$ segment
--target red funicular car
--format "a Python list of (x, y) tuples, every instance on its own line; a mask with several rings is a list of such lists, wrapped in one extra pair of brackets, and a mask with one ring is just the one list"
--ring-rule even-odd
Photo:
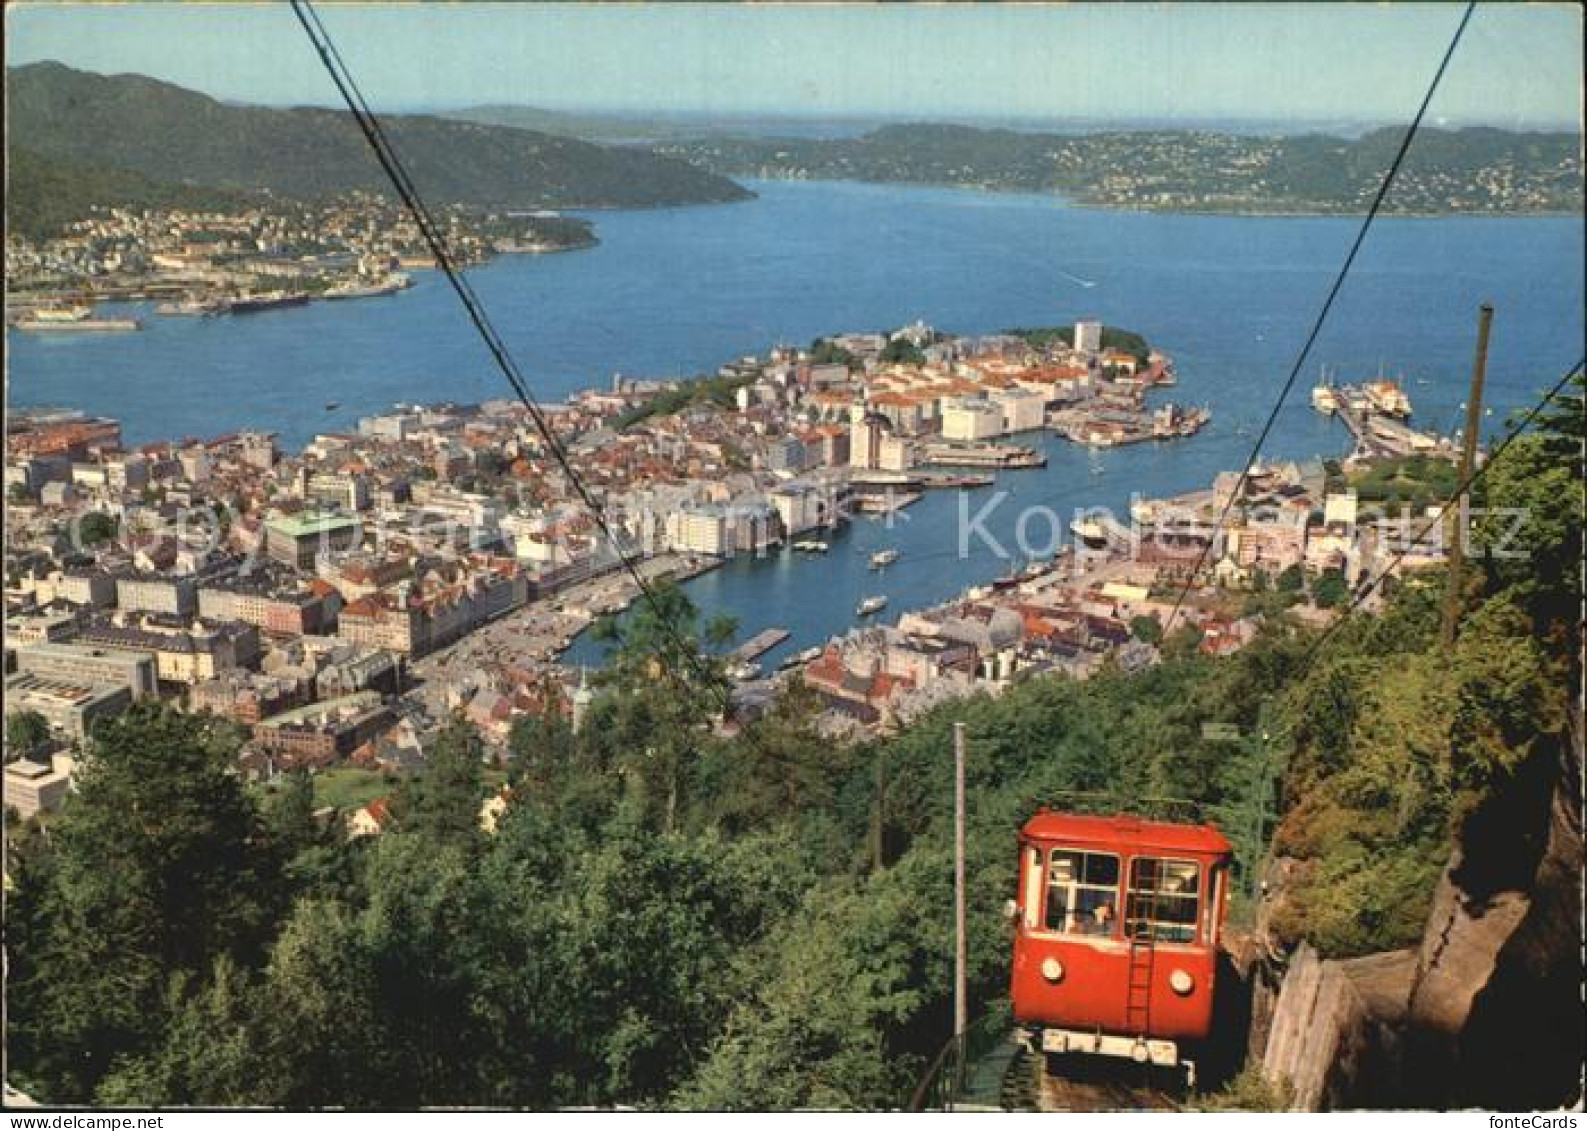
[(1034, 1049), (1050, 1053), (1083, 1053), (1125, 1057), (1162, 1066), (1183, 1065), (1194, 1082), (1194, 1048), (1211, 1030), (1217, 952), (1227, 896), (1232, 846), (1215, 827), (1132, 818), (1070, 815), (1040, 810), (1020, 833), (1019, 888), (1013, 911), (1015, 934), (1012, 974), (1013, 1011)]

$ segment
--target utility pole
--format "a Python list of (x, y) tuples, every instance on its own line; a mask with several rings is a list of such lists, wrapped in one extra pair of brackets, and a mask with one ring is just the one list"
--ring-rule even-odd
[(878, 744), (875, 755), (874, 778), (874, 799), (871, 834), (872, 866), (873, 873), (881, 871), (883, 866), (884, 820), (884, 812), (886, 781), (885, 745)]
[(954, 1035), (958, 1045), (958, 1070), (962, 1075), (965, 1055), (964, 1040), (968, 1025), (967, 973), (968, 957), (966, 905), (966, 873), (965, 850), (966, 807), (965, 772), (965, 738), (964, 723), (954, 723), (955, 777), (955, 927), (956, 935), (954, 1021)]
[[(1494, 307), (1484, 302), (1479, 311), (1478, 335), (1463, 440), (1462, 454), (1457, 482), (1464, 485), (1469, 479), (1475, 462), (1481, 420), (1481, 405), (1484, 385), (1489, 336)], [(1455, 516), (1452, 535), (1449, 540), (1447, 583), (1443, 613), (1441, 643), (1446, 652), (1453, 648), (1461, 596), (1468, 508), (1466, 495), (1462, 491), (1454, 501)]]

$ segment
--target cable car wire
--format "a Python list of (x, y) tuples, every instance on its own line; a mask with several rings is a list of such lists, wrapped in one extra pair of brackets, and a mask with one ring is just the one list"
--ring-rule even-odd
[[(290, 0), (294, 12), (382, 168), (414, 220), (433, 255), (496, 364), (529, 415), (544, 444), (645, 599), (678, 652), (706, 688), (718, 687), (716, 679), (703, 669), (698, 656), (614, 532), (602, 506), (587, 487), (464, 273), (458, 269), (448, 244), (391, 141), (361, 90), (310, 0)], [(722, 687), (723, 711), (731, 713), (731, 693)], [(663, 663), (669, 673), (676, 677), (670, 665)]]
[(1243, 489), (1280, 412), (1303, 368), (1365, 240), (1397, 175), (1476, 8), (1476, 0), (1468, 0), (1464, 12), (1418, 109), (1403, 137), (1339, 271), (1272, 407), (1229, 497), (1213, 527), (1212, 534), (1182, 586), (1164, 626), (1164, 636), (1172, 627), (1197, 576), (1203, 568), (1222, 527)]

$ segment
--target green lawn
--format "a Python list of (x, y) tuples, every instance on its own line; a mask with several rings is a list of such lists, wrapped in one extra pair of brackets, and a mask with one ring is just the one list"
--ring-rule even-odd
[(1405, 506), (1420, 509), (1446, 500), (1452, 492), (1458, 478), (1457, 468), (1447, 460), (1421, 455), (1416, 455), (1401, 459), (1386, 461), (1349, 476), (1350, 485), (1355, 488), (1362, 503), (1369, 509), (1388, 508), (1392, 513)]
[(370, 801), (393, 792), (396, 783), (380, 771), (353, 767), (341, 767), (318, 772), (314, 776), (314, 795), (316, 807), (332, 807), (345, 810), (357, 809)]

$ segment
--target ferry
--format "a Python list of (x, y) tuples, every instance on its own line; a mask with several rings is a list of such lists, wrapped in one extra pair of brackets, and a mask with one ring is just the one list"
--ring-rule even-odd
[(1372, 408), (1380, 414), (1401, 419), (1409, 417), (1412, 413), (1410, 402), (1397, 381), (1381, 379), (1362, 385), (1362, 391)]
[(134, 331), (143, 328), (140, 321), (130, 318), (93, 318), (93, 307), (85, 305), (40, 308), (17, 320), (14, 324), (20, 330), (56, 332)]
[(888, 602), (888, 598), (884, 596), (871, 596), (863, 599), (859, 604), (856, 610), (856, 615), (861, 617), (871, 615), (885, 608)]
[(379, 282), (366, 284), (355, 281), (349, 282), (327, 289), (322, 297), (332, 300), (387, 296), (412, 286), (411, 276), (399, 272), (389, 275)]
[(1313, 409), (1326, 415), (1333, 415), (1338, 411), (1339, 405), (1338, 393), (1325, 368), (1319, 382), (1313, 389), (1311, 393), (1311, 402)]
[(869, 559), (870, 569), (882, 569), (900, 559), (900, 552), (896, 549), (886, 549), (872, 554)]
[(310, 300), (308, 294), (296, 292), (272, 292), (259, 294), (245, 294), (231, 301), (228, 308), (231, 314), (248, 314), (295, 306), (304, 305)]
[(170, 316), (186, 316), (207, 317), (224, 312), (227, 308), (221, 301), (191, 298), (178, 301), (161, 303), (156, 308), (156, 314)]

